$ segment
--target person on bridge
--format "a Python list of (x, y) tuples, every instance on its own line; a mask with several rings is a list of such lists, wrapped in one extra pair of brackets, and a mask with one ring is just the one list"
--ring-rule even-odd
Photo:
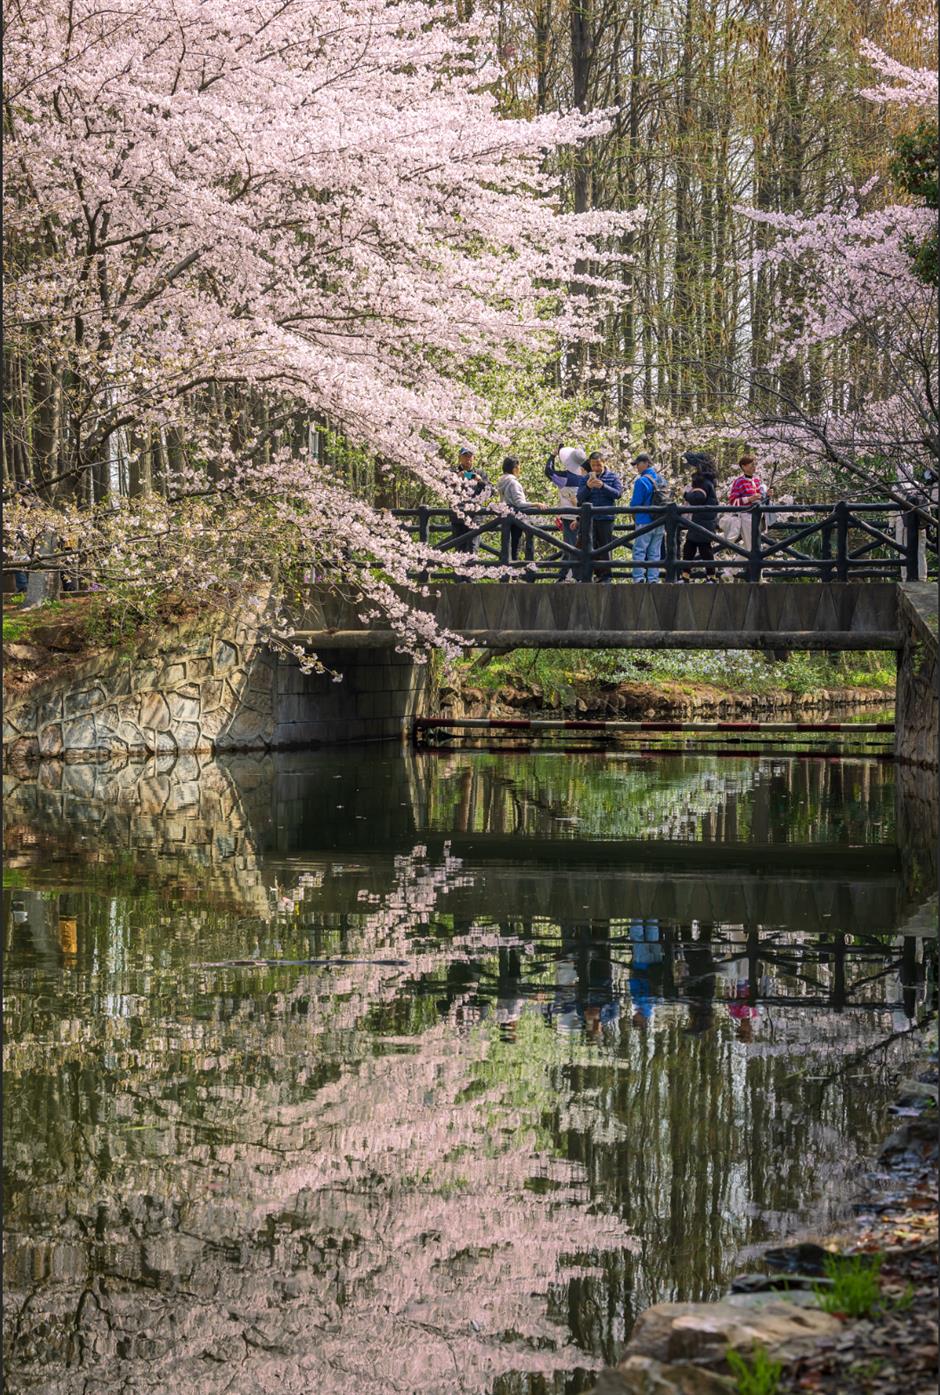
[[(587, 454), (578, 447), (562, 447), (546, 461), (545, 475), (558, 490), (558, 506), (565, 511), (559, 519), (564, 544), (573, 549), (578, 547), (579, 519), (573, 511), (577, 505), (577, 494), (588, 473)], [(576, 569), (573, 565), (562, 571), (559, 580), (569, 582), (577, 579)], [(571, 554), (562, 554), (570, 559)]]
[[(757, 472), (755, 456), (746, 453), (738, 462), (738, 472), (729, 489), (728, 502), (738, 512), (724, 516), (722, 532), (727, 540), (749, 551), (752, 543), (752, 516), (749, 510), (755, 505), (768, 502), (769, 496)], [(738, 568), (726, 567), (723, 574), (728, 581), (745, 574)], [(739, 554), (734, 554), (737, 564), (744, 561)]]
[[(710, 564), (713, 559), (713, 538), (709, 535), (716, 533), (718, 500), (714, 482), (714, 466), (710, 456), (703, 452), (687, 452), (683, 457), (683, 461), (692, 471), (691, 481), (683, 494), (684, 502), (697, 512), (683, 515), (687, 525), (682, 554), (683, 560), (688, 562), (698, 558)], [(715, 565), (706, 565), (703, 570), (708, 582), (715, 582)], [(692, 568), (687, 566), (683, 571), (683, 580), (691, 580)], [(713, 468), (708, 470), (709, 463)]]
[[(480, 499), (490, 490), (490, 485), (485, 475), (475, 467), (473, 450), (468, 446), (461, 446), (458, 456), (458, 476), (471, 498)], [(452, 509), (449, 514), (449, 521), (456, 544), (454, 551), (475, 554), (479, 548), (479, 536), (472, 537), (473, 525)], [(466, 581), (467, 577), (457, 576), (455, 580)]]
[[(510, 455), (505, 457), (502, 468), (503, 473), (496, 487), (500, 500), (506, 507), (518, 512), (525, 512), (529, 506), (523, 486), (518, 478), (519, 462), (518, 458)], [(510, 554), (513, 561), (518, 559), (519, 546), (524, 532), (522, 525), (510, 521)]]
[[(589, 472), (578, 490), (577, 501), (579, 505), (588, 504), (592, 506), (592, 530), (594, 557), (593, 570), (594, 578), (606, 583), (612, 582), (612, 570), (609, 558), (613, 538), (614, 516), (613, 508), (623, 492), (623, 486), (618, 476), (606, 467), (604, 452), (598, 450), (591, 453), (588, 459)], [(582, 580), (591, 580), (588, 575)]]
[[(661, 507), (665, 502), (665, 482), (655, 469), (651, 457), (645, 453), (640, 453), (633, 462), (637, 474), (632, 493), (630, 507), (635, 510), (633, 519), (635, 528), (645, 528), (655, 523), (652, 508)], [(632, 551), (634, 565), (632, 578), (634, 582), (656, 583), (661, 579), (659, 566), (645, 566), (640, 564), (659, 562), (665, 535), (665, 524), (658, 524), (634, 539)]]

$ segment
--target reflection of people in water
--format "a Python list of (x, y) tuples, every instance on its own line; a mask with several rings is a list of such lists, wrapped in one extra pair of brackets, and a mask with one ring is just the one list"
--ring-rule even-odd
[(658, 919), (633, 919), (630, 923), (629, 933), (632, 947), (629, 986), (633, 1009), (633, 1025), (640, 1026), (652, 1021), (656, 999), (661, 1000), (663, 995), (663, 966), (664, 956)]
[(614, 999), (609, 920), (561, 926), (561, 954), (556, 965), (556, 985), (555, 1002), (548, 1014), (565, 1030), (578, 1030), (583, 1028), (590, 1039), (599, 1039), (604, 1026), (614, 1022), (619, 1015), (619, 1003)]
[[(752, 1041), (754, 1028), (760, 1015), (760, 1009), (752, 1000), (749, 959), (746, 953), (727, 961), (722, 966), (723, 977), (728, 981), (732, 1000), (728, 1007), (729, 1014), (736, 1025), (736, 1038), (745, 1043)], [(725, 938), (732, 944), (740, 944), (743, 949), (748, 939), (743, 927), (726, 927)], [(763, 986), (758, 983), (754, 985), (755, 995)]]
[(712, 926), (693, 921), (689, 928), (680, 930), (688, 973), (685, 989), (689, 1007), (689, 1020), (685, 1031), (691, 1035), (700, 1035), (712, 1027), (716, 967), (711, 946)]

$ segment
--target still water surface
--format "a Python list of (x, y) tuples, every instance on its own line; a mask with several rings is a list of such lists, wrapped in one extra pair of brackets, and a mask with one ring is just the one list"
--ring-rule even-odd
[(767, 1242), (837, 1220), (885, 1126), (895, 1070), (917, 1038), (869, 1050), (924, 1017), (936, 994), (934, 952), (903, 930), (923, 895), (899, 847), (893, 768), (883, 761), (460, 755), (370, 752), (125, 767), (50, 767), (8, 793), (5, 890), (5, 1330), (8, 1389), (38, 1392), (358, 1392), (362, 1395), (576, 1395), (621, 1351), (637, 1313), (656, 1300), (717, 1297)]

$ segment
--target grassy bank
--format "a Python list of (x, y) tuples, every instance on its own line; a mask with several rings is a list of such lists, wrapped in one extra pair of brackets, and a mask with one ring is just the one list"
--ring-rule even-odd
[(55, 675), (61, 676), (93, 654), (108, 650), (132, 658), (139, 643), (155, 627), (184, 623), (199, 613), (191, 602), (173, 597), (164, 598), (145, 615), (129, 609), (104, 592), (60, 600), (52, 600), (29, 610), (23, 610), (21, 598), (4, 596), (2, 632), (5, 692), (18, 692)]
[(767, 716), (893, 706), (896, 663), (893, 654), (863, 652), (839, 655), (795, 653), (781, 660), (748, 651), (515, 651), (505, 654), (478, 653), (460, 660), (451, 670), (442, 690), (443, 705), (458, 704), (470, 715), (542, 711), (594, 717), (666, 717), (741, 718), (760, 712)]
[(539, 689), (548, 706), (568, 706), (593, 688), (619, 684), (646, 684), (690, 695), (701, 689), (733, 694), (769, 695), (776, 692), (803, 695), (823, 689), (859, 689), (882, 693), (893, 701), (895, 670), (894, 654), (875, 652), (832, 654), (795, 653), (779, 661), (748, 650), (728, 651), (540, 651), (519, 649), (497, 657), (482, 653), (458, 662), (453, 675), (460, 687), (470, 685), (494, 696), (507, 688)]

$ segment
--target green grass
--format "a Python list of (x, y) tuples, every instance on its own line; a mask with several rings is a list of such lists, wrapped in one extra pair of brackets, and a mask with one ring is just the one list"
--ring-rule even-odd
[(4, 643), (14, 643), (29, 639), (33, 626), (41, 625), (62, 615), (67, 609), (67, 603), (59, 601), (51, 600), (28, 610), (25, 614), (3, 615), (2, 639)]
[(883, 1256), (867, 1256), (859, 1255), (846, 1258), (834, 1256), (825, 1263), (826, 1277), (832, 1281), (830, 1286), (814, 1286), (819, 1308), (829, 1313), (844, 1315), (856, 1319), (868, 1317), (881, 1303), (880, 1273)]
[(785, 660), (776, 660), (751, 651), (710, 652), (597, 650), (588, 652), (519, 650), (498, 657), (484, 656), (461, 660), (457, 668), (464, 682), (490, 693), (507, 686), (540, 687), (547, 706), (568, 705), (591, 684), (617, 683), (670, 684), (688, 693), (703, 685), (725, 692), (762, 694), (780, 691), (803, 694), (823, 689), (852, 687), (883, 691), (893, 690), (895, 676), (892, 663), (880, 652), (834, 655), (795, 653)]
[(737, 1395), (775, 1395), (779, 1388), (780, 1378), (783, 1368), (781, 1363), (770, 1358), (764, 1347), (756, 1346), (749, 1358), (731, 1348), (727, 1351), (727, 1362), (735, 1378)]

